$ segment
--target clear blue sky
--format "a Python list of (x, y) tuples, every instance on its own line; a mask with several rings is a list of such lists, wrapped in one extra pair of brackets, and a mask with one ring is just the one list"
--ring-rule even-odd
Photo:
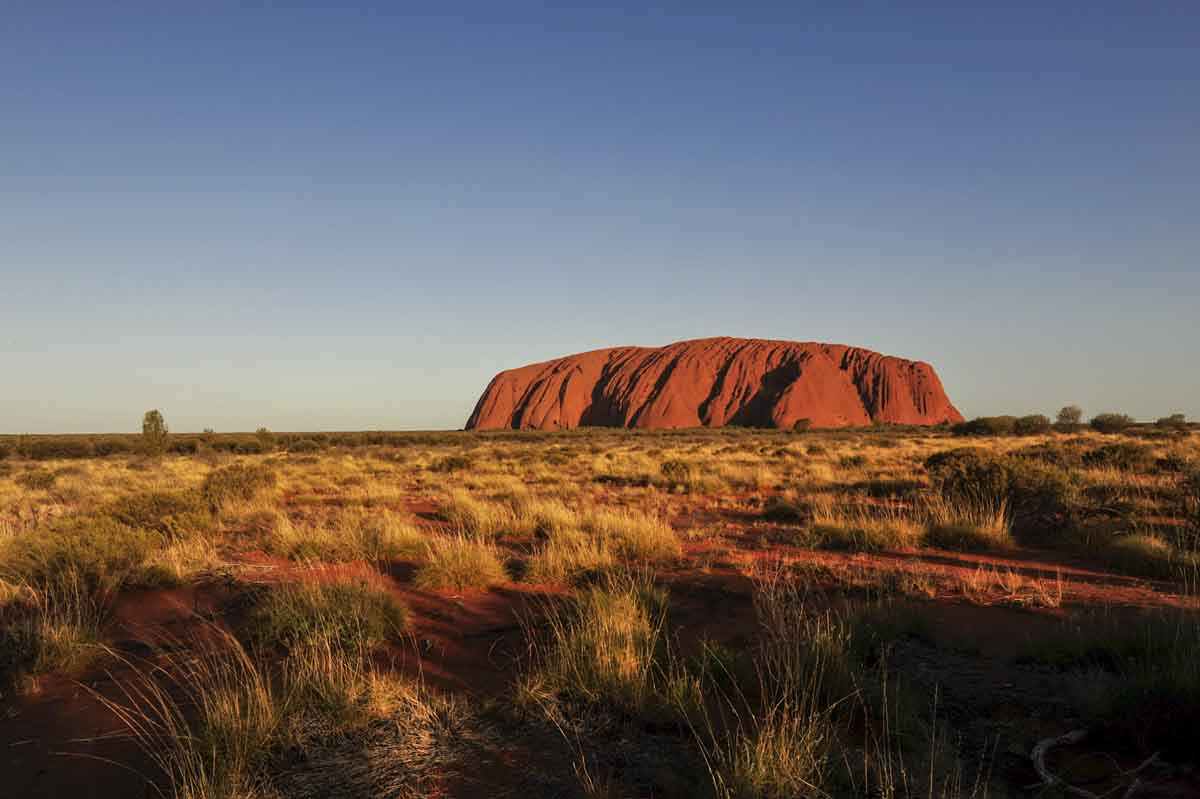
[(494, 371), (575, 351), (720, 334), (848, 343), (933, 362), (963, 413), (1052, 412), (1068, 402), (1150, 418), (1176, 411), (1200, 418), (1200, 6), (1187, 2), (973, 3), (384, 3), (11, 2), (0, 8), (0, 432), (137, 430), (143, 410), (160, 407), (175, 430), (458, 428)]

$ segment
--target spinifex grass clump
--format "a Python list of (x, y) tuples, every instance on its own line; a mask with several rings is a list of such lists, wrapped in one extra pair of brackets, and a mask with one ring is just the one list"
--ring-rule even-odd
[(638, 714), (646, 711), (652, 704), (661, 703), (661, 688), (668, 648), (665, 636), (665, 596), (645, 575), (613, 575), (598, 585), (583, 588), (573, 602), (562, 606), (552, 606), (543, 622), (545, 633), (529, 630), (539, 649), (536, 668), (521, 681), (520, 694), (525, 701), (544, 705), (563, 700), (588, 704), (602, 703)]
[(425, 589), (450, 589), (454, 590), (481, 589), (506, 581), (508, 576), (498, 550), (494, 544), (460, 534), (456, 535), (432, 537), (424, 560), (413, 581), (417, 587)]
[(840, 504), (832, 497), (823, 497), (813, 505), (811, 536), (815, 545), (831, 549), (858, 551), (873, 551), (913, 547), (920, 541), (921, 531), (919, 524), (905, 510), (891, 506), (869, 506), (861, 504)]
[(271, 589), (251, 612), (247, 629), (249, 637), (261, 646), (291, 650), (319, 640), (348, 651), (368, 649), (399, 637), (408, 627), (408, 610), (382, 587), (357, 577), (317, 574), (316, 578)]
[(1002, 497), (972, 496), (961, 494), (937, 495), (927, 501), (925, 508), (928, 518), (925, 534), (925, 543), (931, 546), (958, 550), (979, 551), (1009, 549), (1013, 546), (1007, 509), (1007, 500)]
[(681, 552), (681, 545), (675, 531), (660, 518), (628, 510), (594, 508), (582, 516), (581, 525), (584, 531), (607, 543), (626, 558), (648, 562), (663, 562), (678, 558)]
[(337, 563), (355, 561), (379, 563), (402, 557), (422, 558), (428, 547), (428, 536), (411, 517), (388, 510), (370, 510), (351, 508), (324, 519), (308, 522), (293, 522), (283, 511), (269, 510), (256, 519), (262, 529), (264, 549), (297, 561), (314, 560)]

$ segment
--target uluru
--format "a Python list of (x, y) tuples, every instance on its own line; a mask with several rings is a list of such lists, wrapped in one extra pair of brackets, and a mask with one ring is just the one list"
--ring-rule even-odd
[(949, 399), (934, 368), (928, 363), (889, 356), (861, 348), (825, 343), (719, 337), (684, 341), (661, 347), (626, 346), (591, 351), (499, 372), (488, 385), (466, 424), (466, 429), (568, 429), (583, 426), (639, 428), (675, 428), (737, 426), (792, 428), (800, 419), (819, 429), (876, 424), (934, 425), (964, 420)]

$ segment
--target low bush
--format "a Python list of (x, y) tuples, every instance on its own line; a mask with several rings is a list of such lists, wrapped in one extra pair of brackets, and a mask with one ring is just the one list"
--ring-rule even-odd
[(1015, 531), (1022, 532), (1051, 532), (1061, 530), (1072, 522), (1074, 513), (1079, 510), (1079, 491), (1065, 470), (1040, 461), (996, 454), (976, 449), (959, 449), (936, 453), (925, 460), (925, 466), (936, 489), (950, 501), (1005, 500)]
[(795, 491), (785, 493), (773, 495), (768, 498), (763, 508), (762, 515), (765, 520), (781, 523), (802, 523), (812, 515), (812, 505)]
[(1101, 550), (1101, 558), (1112, 567), (1124, 573), (1157, 578), (1168, 578), (1176, 574), (1182, 564), (1178, 555), (1170, 544), (1158, 537), (1151, 534), (1134, 533), (1117, 537)]
[(1052, 641), (1022, 655), (1021, 660), (1044, 663), (1067, 672), (1073, 689), (1066, 694), (1086, 725), (1111, 746), (1132, 746), (1144, 756), (1157, 750), (1169, 762), (1197, 764), (1197, 751), (1193, 743), (1200, 738), (1200, 657), (1200, 618), (1190, 609), (1142, 613), (1132, 618), (1127, 615), (1097, 614), (1070, 621)]
[(436, 460), (430, 463), (427, 467), (429, 471), (440, 473), (447, 473), (460, 471), (470, 469), (473, 465), (473, 459), (466, 455), (450, 455)]
[(204, 498), (198, 491), (148, 491), (120, 497), (105, 505), (101, 512), (130, 527), (152, 530), (170, 538), (184, 538), (195, 532), (206, 531), (212, 528), (212, 517)]
[(1155, 466), (1156, 461), (1154, 453), (1149, 446), (1130, 441), (1123, 441), (1118, 443), (1104, 445), (1085, 454), (1082, 459), (1084, 465), (1092, 467), (1112, 467), (1123, 471), (1138, 472), (1148, 471)]
[(1083, 465), (1083, 458), (1086, 451), (1084, 445), (1077, 441), (1067, 441), (1062, 443), (1052, 442), (1037, 444), (1013, 451), (1011, 455), (1018, 458), (1040, 461), (1062, 469), (1068, 469), (1077, 468)]
[(92, 596), (107, 596), (128, 585), (156, 584), (160, 579), (146, 570), (146, 564), (152, 553), (161, 546), (161, 538), (149, 531), (132, 528), (106, 516), (67, 517), (10, 539), (0, 553), (0, 567), (7, 577), (40, 590), (51, 587), (63, 580), (78, 580), (80, 588)]
[(58, 475), (48, 470), (39, 468), (26, 471), (16, 476), (13, 481), (19, 486), (32, 491), (47, 491), (53, 488), (57, 480)]
[(249, 501), (262, 492), (274, 487), (277, 482), (277, 476), (271, 467), (265, 464), (253, 464), (238, 463), (211, 471), (206, 477), (201, 488), (201, 495), (214, 510), (231, 501)]

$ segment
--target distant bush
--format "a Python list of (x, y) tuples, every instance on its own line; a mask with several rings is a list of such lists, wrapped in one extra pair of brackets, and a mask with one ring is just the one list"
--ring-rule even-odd
[(93, 448), (94, 454), (101, 457), (122, 454), (128, 454), (136, 451), (136, 448), (132, 440), (125, 438), (115, 436), (96, 439), (93, 443)]
[(3, 460), (12, 456), (15, 452), (15, 448), (9, 443), (4, 441), (0, 441), (0, 460)]
[(194, 439), (178, 439), (170, 441), (167, 447), (167, 452), (180, 455), (193, 455), (199, 453), (199, 442)]
[(1018, 417), (1007, 415), (988, 417), (980, 417), (954, 425), (951, 429), (952, 434), (963, 436), (989, 436), (1010, 435), (1015, 431)]
[(90, 440), (82, 437), (51, 436), (51, 437), (29, 439), (25, 444), (25, 456), (33, 460), (70, 459), (89, 458), (95, 454)]
[(1023, 448), (1010, 453), (1015, 457), (1032, 460), (1038, 460), (1064, 469), (1077, 468), (1083, 465), (1083, 458), (1086, 450), (1076, 439), (1062, 443), (1054, 442), (1041, 443)]
[(287, 446), (287, 450), (291, 453), (302, 454), (316, 452), (321, 449), (321, 445), (313, 439), (309, 438), (293, 440)]
[(866, 467), (868, 461), (865, 455), (857, 454), (855, 455), (842, 456), (839, 460), (839, 467), (847, 469), (854, 469)]
[(674, 485), (686, 485), (691, 482), (695, 473), (695, 469), (692, 464), (686, 461), (676, 459), (665, 461), (660, 468), (664, 479), (668, 483)]
[(1127, 429), (1135, 423), (1134, 419), (1128, 415), (1116, 413), (1102, 413), (1092, 418), (1089, 423), (1093, 430), (1104, 433), (1118, 433)]
[(239, 463), (215, 470), (207, 475), (202, 485), (201, 494), (211, 507), (216, 508), (228, 501), (239, 500), (247, 501), (254, 498), (258, 493), (274, 486), (277, 480), (275, 472), (264, 464), (249, 465)]
[(1187, 426), (1186, 416), (1180, 412), (1166, 417), (1159, 418), (1156, 422), (1156, 426), (1169, 429), (1185, 429)]
[(1049, 418), (1044, 415), (1036, 414), (1023, 416), (1017, 419), (1014, 424), (1014, 434), (1023, 436), (1036, 435), (1048, 433), (1052, 428)]
[(1066, 432), (1072, 432), (1078, 429), (1081, 423), (1083, 415), (1082, 409), (1075, 405), (1069, 405), (1062, 408), (1058, 413), (1056, 419), (1056, 427), (1060, 430)]

